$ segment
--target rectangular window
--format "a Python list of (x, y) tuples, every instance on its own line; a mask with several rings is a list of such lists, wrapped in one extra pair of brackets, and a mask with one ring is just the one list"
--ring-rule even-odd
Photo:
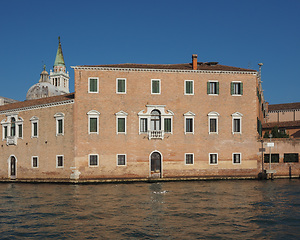
[(63, 134), (63, 119), (58, 119), (57, 122), (57, 134)]
[(126, 155), (124, 154), (118, 154), (117, 157), (117, 165), (120, 166), (125, 166), (126, 164)]
[(193, 118), (186, 118), (186, 133), (193, 133)]
[(23, 137), (23, 125), (22, 124), (18, 124), (18, 137), (21, 138)]
[[(279, 163), (279, 154), (271, 154), (271, 159), (271, 163)], [(264, 163), (269, 163), (270, 155), (270, 154), (266, 154), (268, 153), (264, 154)]]
[(117, 128), (119, 129), (117, 129), (118, 131), (116, 132), (121, 133), (126, 133), (126, 122), (125, 118), (118, 117), (117, 120), (118, 121), (117, 124), (118, 124)]
[(121, 94), (125, 94), (126, 92), (126, 79), (117, 78), (117, 93)]
[(64, 166), (64, 156), (62, 155), (58, 155), (57, 158), (57, 168), (63, 168)]
[(6, 139), (8, 134), (8, 130), (7, 126), (4, 126), (4, 139)]
[(98, 83), (98, 78), (89, 78), (89, 93), (97, 93), (99, 92)]
[(215, 81), (211, 81), (207, 82), (207, 94), (209, 94), (218, 95), (219, 93), (219, 82)]
[(32, 122), (32, 137), (38, 137), (38, 122)]
[(89, 132), (92, 133), (98, 133), (98, 118), (89, 117), (91, 118), (89, 118), (90, 122), (90, 127)]
[(210, 153), (209, 156), (209, 163), (212, 165), (218, 164), (218, 154), (216, 153)]
[(164, 121), (164, 132), (169, 133), (173, 132), (172, 131), (171, 124), (171, 118), (165, 118)]
[(231, 82), (231, 95), (243, 95), (243, 83), (241, 82)]
[(284, 153), (284, 163), (291, 162), (299, 162), (299, 157), (298, 153)]
[(192, 153), (186, 153), (185, 156), (185, 163), (186, 165), (193, 164), (194, 164), (194, 154)]
[(213, 118), (208, 119), (210, 120), (209, 125), (210, 123), (209, 130), (210, 128), (210, 133), (217, 133), (217, 119)]
[(37, 156), (33, 156), (32, 159), (32, 168), (38, 168), (38, 157)]
[(140, 121), (140, 132), (142, 133), (146, 133), (147, 131), (147, 118), (141, 118)]
[(241, 133), (241, 119), (237, 118), (233, 119), (233, 133)]
[(162, 93), (160, 91), (161, 86), (160, 85), (160, 80), (158, 79), (152, 79), (151, 82), (151, 94), (158, 94)]
[(90, 154), (89, 157), (89, 166), (99, 166), (98, 159), (98, 155), (96, 154)]
[(185, 80), (185, 95), (193, 95), (194, 93), (194, 81), (192, 80)]
[(241, 153), (233, 153), (233, 164), (240, 164), (241, 162)]

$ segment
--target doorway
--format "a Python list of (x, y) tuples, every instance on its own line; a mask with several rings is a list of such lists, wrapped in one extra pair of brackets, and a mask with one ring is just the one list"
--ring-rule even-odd
[(154, 178), (161, 178), (161, 160), (162, 158), (160, 153), (156, 151), (154, 153), (153, 151), (150, 157), (151, 167), (151, 177)]
[(11, 156), (10, 159), (10, 178), (15, 179), (16, 177), (16, 158), (13, 156)]

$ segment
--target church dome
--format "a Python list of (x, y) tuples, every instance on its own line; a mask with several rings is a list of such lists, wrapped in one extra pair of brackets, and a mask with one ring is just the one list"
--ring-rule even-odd
[(48, 82), (39, 82), (31, 87), (28, 91), (26, 96), (26, 100), (38, 99), (41, 98), (55, 96), (64, 94), (58, 88)]

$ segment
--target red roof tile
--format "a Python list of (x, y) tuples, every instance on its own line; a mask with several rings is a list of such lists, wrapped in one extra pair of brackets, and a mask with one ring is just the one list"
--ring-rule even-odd
[(0, 107), (0, 111), (10, 110), (13, 109), (17, 109), (27, 107), (40, 105), (57, 102), (60, 102), (69, 100), (74, 99), (75, 95), (74, 93), (72, 93), (68, 94), (50, 97), (37, 99), (31, 100), (27, 100), (20, 102), (8, 104), (1, 106)]
[(263, 123), (262, 126), (263, 129), (270, 129), (277, 126), (277, 127), (281, 128), (279, 127), (290, 128), (300, 128), (300, 120), (296, 121), (293, 121), (279, 122)]
[(268, 106), (268, 110), (271, 111), (281, 110), (285, 110), (300, 109), (300, 102), (295, 102), (297, 103), (293, 103), (277, 104), (273, 104)]
[[(80, 67), (100, 67), (121, 68), (130, 68), (149, 69), (162, 69), (183, 70), (193, 70), (192, 67), (192, 63), (174, 64), (139, 64), (129, 63), (125, 63), (123, 64), (99, 65), (87, 65), (77, 66)], [(206, 63), (198, 62), (197, 66), (197, 70), (204, 70), (225, 71), (241, 71), (256, 72), (256, 70), (241, 68), (222, 65), (217, 64), (219, 63), (213, 62), (208, 62)]]

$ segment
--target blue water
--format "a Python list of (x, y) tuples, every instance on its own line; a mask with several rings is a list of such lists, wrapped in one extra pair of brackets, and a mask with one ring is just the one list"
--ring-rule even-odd
[(79, 185), (0, 183), (0, 239), (300, 239), (300, 179), (293, 180), (255, 181), (244, 180), (148, 183), (120, 184)]

